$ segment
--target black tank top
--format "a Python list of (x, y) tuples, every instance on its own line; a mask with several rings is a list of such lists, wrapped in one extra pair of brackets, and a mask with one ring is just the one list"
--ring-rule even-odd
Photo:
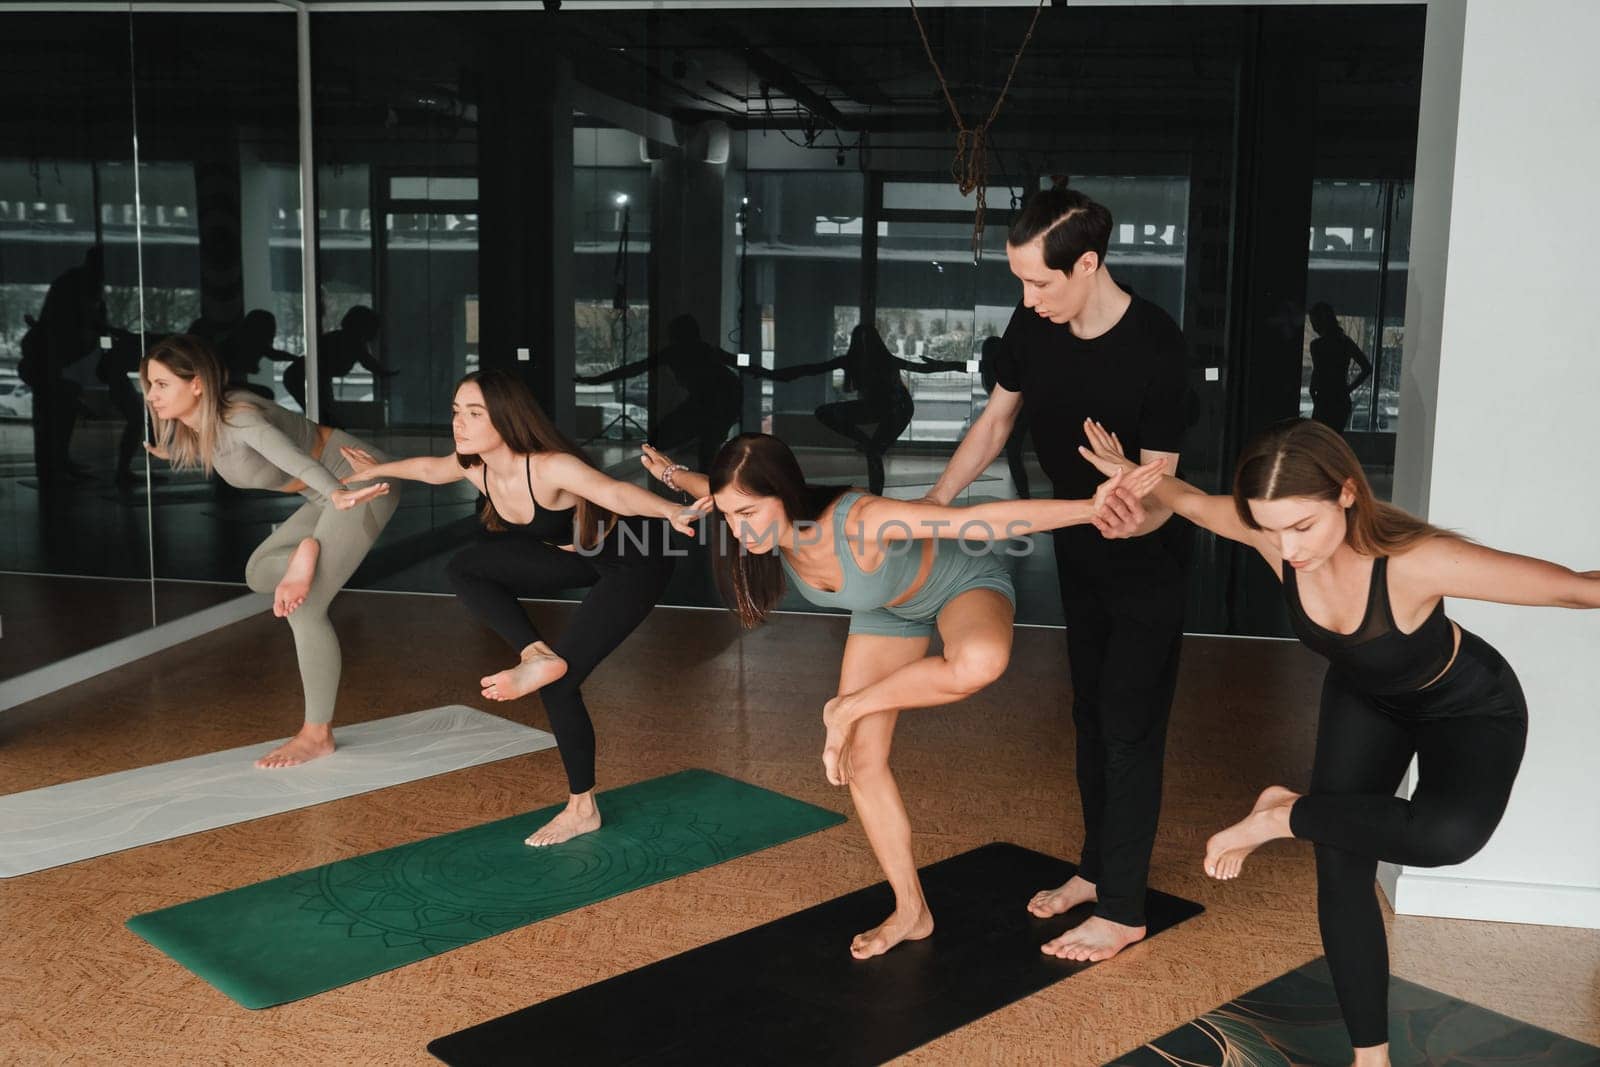
[(1324, 629), (1308, 617), (1301, 604), (1294, 567), (1283, 563), (1283, 582), (1292, 628), (1303, 644), (1328, 659), (1355, 688), (1374, 695), (1417, 691), (1441, 674), (1454, 655), (1454, 634), (1441, 601), (1414, 633), (1407, 634), (1398, 629), (1391, 611), (1387, 585), (1387, 556), (1374, 559), (1365, 615), (1356, 632), (1347, 635)]
[[(525, 457), (525, 474), (534, 511), (533, 519), (528, 524), (517, 524), (506, 521), (504, 514), (495, 509), (508, 531), (538, 541), (556, 546), (565, 546), (574, 543), (573, 528), (576, 506), (558, 510), (550, 510), (540, 507), (534, 494), (531, 479), (531, 457)], [(488, 486), (487, 468), (484, 468), (484, 492), (492, 508), (493, 502)]]

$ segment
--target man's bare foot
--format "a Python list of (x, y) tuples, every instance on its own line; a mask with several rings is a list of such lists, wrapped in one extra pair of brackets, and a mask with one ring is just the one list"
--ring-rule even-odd
[(331, 725), (305, 723), (297, 735), (255, 762), (256, 767), (266, 769), (279, 769), (296, 766), (330, 754), (335, 750)]
[(314, 538), (307, 537), (301, 541), (290, 558), (284, 576), (278, 584), (274, 593), (273, 612), (276, 617), (287, 617), (302, 605), (308, 594), (316, 573), (316, 567), (320, 552), (319, 542)]
[(1215, 879), (1226, 880), (1237, 877), (1247, 857), (1257, 848), (1269, 841), (1290, 836), (1289, 814), (1299, 795), (1281, 787), (1274, 786), (1263, 792), (1251, 814), (1241, 821), (1211, 837), (1207, 843), (1204, 865), (1205, 872)]
[(931, 935), (935, 926), (930, 913), (924, 904), (914, 912), (904, 913), (898, 908), (880, 926), (857, 935), (852, 941), (850, 949), (852, 956), (859, 960), (881, 955), (903, 941), (924, 939)]
[(1036, 893), (1026, 906), (1031, 914), (1039, 918), (1048, 918), (1065, 913), (1082, 904), (1098, 900), (1095, 884), (1075, 875), (1061, 886)]
[(1096, 962), (1111, 958), (1124, 948), (1143, 939), (1147, 933), (1144, 926), (1135, 927), (1117, 923), (1099, 916), (1092, 916), (1081, 924), (1041, 946), (1041, 952), (1058, 958), (1079, 961)]
[(598, 830), (601, 825), (601, 818), (592, 792), (571, 796), (566, 808), (554, 818), (525, 839), (525, 844), (534, 847), (543, 847), (561, 844), (579, 836)]
[(564, 676), (568, 668), (568, 662), (541, 643), (526, 650), (517, 666), (480, 679), (483, 698), (500, 701), (514, 700), (530, 694)]

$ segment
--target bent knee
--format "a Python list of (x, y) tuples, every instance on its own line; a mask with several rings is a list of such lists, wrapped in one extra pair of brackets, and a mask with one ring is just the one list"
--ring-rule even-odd
[(974, 693), (998, 680), (1007, 668), (1009, 661), (1009, 647), (1000, 643), (980, 643), (964, 646), (949, 659), (958, 688), (967, 693)]
[(1415, 819), (1413, 830), (1415, 838), (1410, 865), (1422, 867), (1437, 867), (1452, 866), (1465, 862), (1480, 851), (1492, 835), (1495, 824), (1461, 814), (1450, 814)]

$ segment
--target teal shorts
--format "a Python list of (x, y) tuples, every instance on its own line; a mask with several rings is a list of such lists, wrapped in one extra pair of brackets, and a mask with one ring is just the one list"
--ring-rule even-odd
[(935, 631), (938, 615), (954, 597), (973, 589), (988, 589), (1002, 594), (1015, 609), (1016, 599), (1013, 581), (1004, 557), (992, 551), (952, 540), (936, 541), (934, 564), (922, 588), (905, 604), (852, 612), (848, 633), (901, 637), (931, 637)]

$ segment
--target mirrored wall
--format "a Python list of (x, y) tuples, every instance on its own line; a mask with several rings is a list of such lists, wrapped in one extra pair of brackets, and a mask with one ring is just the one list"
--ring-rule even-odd
[[(474, 5), (317, 5), (307, 11), (213, 4), (0, 10), (6, 108), (0, 135), (0, 679), (241, 594), (244, 561), (300, 500), (147, 461), (136, 361), (148, 344), (178, 331), (203, 335), (222, 356), (233, 384), (399, 456), (448, 452), (451, 387), (467, 371), (502, 366), (524, 376), (550, 414), (606, 470), (635, 479), (643, 440), (699, 467), (731, 433), (764, 429), (790, 442), (813, 480), (921, 497), (985, 405), (985, 366), (1021, 294), (1003, 253), (1007, 227), (1031, 192), (1062, 180), (1109, 205), (1116, 220), (1107, 262), (1118, 282), (1158, 303), (1183, 326), (1192, 353), (1186, 474), (1218, 489), (1244, 436), (1296, 412), (1338, 421), (1384, 490), (1393, 464), (1422, 30), (1421, 7), (1045, 8), (986, 139), (983, 230), (957, 184), (952, 102), (971, 126), (991, 111), (1033, 17), (1032, 8), (955, 5), (922, 10), (933, 67), (908, 7), (749, 8)], [(405, 485), (397, 512), (352, 587), (444, 593), (444, 562), (477, 529), (471, 489)], [(1218, 632), (1277, 633), (1283, 622), (1222, 546), (1199, 544), (1189, 627)], [(1052, 493), (1025, 436), (974, 483), (967, 499)], [(1042, 539), (1019, 573), (1020, 622), (1060, 622), (1049, 543)], [(675, 577), (669, 603), (718, 603), (703, 560), (691, 560)], [(861, 361), (881, 369), (882, 389), (861, 388)]]

